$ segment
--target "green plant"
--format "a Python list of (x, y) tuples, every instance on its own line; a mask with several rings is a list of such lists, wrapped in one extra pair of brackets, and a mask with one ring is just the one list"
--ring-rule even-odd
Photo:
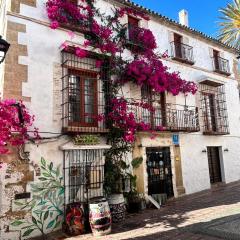
[(43, 239), (46, 239), (45, 231), (50, 229), (54, 230), (60, 226), (62, 222), (63, 211), (64, 193), (64, 188), (62, 184), (62, 178), (60, 170), (60, 165), (54, 168), (53, 163), (47, 164), (44, 158), (41, 158), (41, 168), (42, 172), (38, 182), (31, 184), (32, 199), (26, 203), (15, 201), (15, 204), (19, 206), (21, 210), (26, 210), (30, 211), (32, 215), (31, 219), (24, 219), (16, 220), (10, 224), (15, 227), (21, 226), (22, 237), (28, 237), (32, 232), (36, 231), (40, 231)]
[(218, 36), (220, 40), (227, 44), (229, 44), (239, 49), (240, 45), (240, 0), (234, 0), (233, 3), (229, 3), (226, 7), (227, 8), (222, 8), (221, 7), (220, 12), (224, 15), (219, 18), (223, 21), (219, 23), (220, 27), (220, 35)]
[(125, 172), (129, 167), (124, 160), (127, 153), (131, 150), (132, 146), (127, 142), (123, 140), (122, 135), (122, 130), (113, 126), (110, 130), (108, 134), (108, 144), (110, 144), (111, 148), (105, 152), (105, 167), (104, 165), (105, 172), (105, 176), (104, 187), (106, 195), (109, 195), (114, 193), (118, 193), (122, 192), (122, 182), (123, 180), (126, 176)]
[(79, 145), (94, 145), (99, 144), (100, 140), (98, 135), (78, 135), (74, 137), (73, 140), (74, 144)]
[(141, 157), (136, 157), (138, 158), (134, 158), (131, 163), (132, 167), (135, 169), (139, 167), (142, 163), (143, 162), (143, 158)]

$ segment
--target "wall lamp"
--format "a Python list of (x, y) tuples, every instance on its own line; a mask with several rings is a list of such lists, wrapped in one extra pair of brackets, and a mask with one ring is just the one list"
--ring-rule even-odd
[(203, 148), (202, 153), (206, 153), (207, 151), (208, 150), (204, 149)]
[(2, 39), (2, 37), (0, 34), (0, 64), (3, 62), (9, 49), (10, 45), (6, 40)]
[(230, 149), (226, 148), (225, 147), (224, 152), (229, 152), (229, 150)]

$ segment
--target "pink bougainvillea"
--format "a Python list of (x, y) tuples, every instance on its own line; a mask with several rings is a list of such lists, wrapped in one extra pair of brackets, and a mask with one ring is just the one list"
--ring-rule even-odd
[(128, 7), (124, 7), (122, 8), (121, 8), (117, 11), (118, 15), (120, 18), (124, 16), (124, 14), (130, 15), (134, 15), (134, 16), (142, 18), (148, 21), (150, 19), (149, 16), (144, 13), (140, 11), (137, 11), (136, 9)]
[(27, 109), (23, 103), (15, 100), (0, 100), (0, 155), (5, 154), (9, 152), (9, 146), (16, 146), (24, 144), (30, 137), (28, 132), (30, 128), (34, 128), (33, 129), (34, 136), (38, 138), (39, 137), (37, 129), (33, 127), (34, 117), (30, 115)]
[(76, 47), (75, 50), (76, 57), (77, 55), (79, 58), (83, 58), (87, 57), (88, 53), (87, 51), (78, 47)]
[(56, 0), (48, 0), (46, 4), (47, 14), (51, 22), (51, 27), (54, 29), (58, 28), (61, 24), (72, 22), (76, 22), (75, 23), (87, 20), (89, 14), (92, 14), (91, 9), (85, 7), (80, 5), (76, 5), (70, 1)]
[(168, 67), (164, 66), (161, 59), (141, 59), (135, 60), (128, 64), (127, 63), (124, 79), (126, 81), (134, 81), (137, 85), (141, 86), (146, 85), (155, 91), (160, 93), (166, 91), (172, 93), (173, 95), (177, 95), (181, 92), (185, 94), (190, 93), (195, 94), (197, 90), (196, 84), (192, 82), (188, 82), (184, 80), (182, 80), (179, 74), (175, 72), (171, 73), (168, 72)]
[(137, 27), (133, 28), (132, 27), (129, 31), (129, 39), (135, 43), (142, 45), (145, 48), (152, 50), (156, 49), (157, 46), (155, 37), (154, 36), (151, 30)]
[(150, 112), (151, 112), (155, 111), (153, 107), (150, 105), (146, 103), (142, 102), (130, 102), (123, 98), (115, 98), (111, 100), (112, 110), (106, 117), (113, 122), (114, 126), (120, 129), (124, 132), (123, 137), (125, 141), (130, 143), (134, 142), (135, 138), (135, 134), (137, 130), (144, 131), (148, 131), (151, 129), (151, 125), (148, 123), (146, 123), (140, 119), (137, 118), (134, 111), (130, 109), (134, 106), (140, 107)]

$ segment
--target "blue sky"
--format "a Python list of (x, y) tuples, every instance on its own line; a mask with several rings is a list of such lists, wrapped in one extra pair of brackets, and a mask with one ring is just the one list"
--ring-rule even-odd
[(151, 9), (160, 13), (175, 20), (178, 20), (178, 12), (182, 9), (186, 9), (189, 13), (189, 25), (194, 28), (205, 33), (214, 37), (218, 36), (217, 35), (218, 27), (218, 23), (220, 14), (218, 10), (222, 7), (225, 7), (227, 4), (232, 2), (232, 0), (174, 0), (133, 0), (134, 2)]

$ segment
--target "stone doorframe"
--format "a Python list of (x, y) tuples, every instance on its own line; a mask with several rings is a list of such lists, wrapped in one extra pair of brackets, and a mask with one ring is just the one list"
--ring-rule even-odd
[(181, 162), (181, 158), (180, 147), (173, 145), (172, 140), (172, 133), (159, 133), (154, 139), (150, 139), (150, 133), (137, 133), (135, 144), (133, 150), (133, 159), (137, 157), (143, 157), (143, 162), (138, 168), (133, 170), (133, 174), (137, 176), (137, 190), (139, 193), (148, 194), (148, 182), (147, 167), (146, 160), (147, 162), (146, 148), (151, 147), (169, 147), (170, 149), (171, 156), (172, 172), (173, 176), (172, 178), (174, 197), (178, 197), (185, 194), (185, 189), (183, 185), (182, 169)]

